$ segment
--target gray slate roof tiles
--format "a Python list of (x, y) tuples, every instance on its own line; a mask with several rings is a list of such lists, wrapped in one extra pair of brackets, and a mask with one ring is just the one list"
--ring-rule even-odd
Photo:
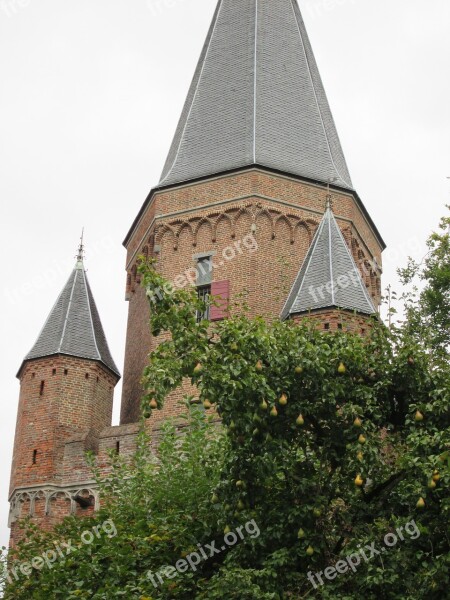
[(281, 319), (287, 319), (290, 315), (308, 312), (312, 310), (335, 307), (359, 312), (365, 314), (374, 314), (376, 310), (364, 284), (359, 270), (352, 256), (331, 209), (328, 207), (318, 228), (303, 264), (291, 290), (281, 315)]
[(99, 361), (120, 377), (120, 374), (111, 355), (97, 309), (82, 261), (78, 261), (67, 282), (51, 311), (43, 328), (36, 342), (23, 361), (58, 354), (62, 354)]
[(257, 164), (303, 177), (324, 182), (333, 181), (335, 185), (349, 189), (353, 187), (330, 109), (300, 11), (296, 0), (219, 0), (213, 19), (160, 180), (160, 186), (177, 183), (253, 164)]

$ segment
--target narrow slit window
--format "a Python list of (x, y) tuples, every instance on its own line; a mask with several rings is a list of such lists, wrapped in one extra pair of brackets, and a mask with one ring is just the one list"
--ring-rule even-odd
[(89, 379), (89, 373), (87, 373), (86, 372), (85, 377), (86, 380)]
[(64, 369), (64, 375), (67, 376), (68, 374), (68, 369)]
[(116, 444), (116, 454), (120, 454), (120, 441), (117, 441)]
[(36, 449), (34, 451), (33, 449), (32, 464), (35, 465), (37, 464), (37, 456), (38, 452)]
[(52, 373), (53, 376), (56, 375), (56, 370), (57, 369), (53, 368)]
[(44, 393), (45, 385), (45, 380), (42, 380), (40, 384), (40, 395), (41, 397)]

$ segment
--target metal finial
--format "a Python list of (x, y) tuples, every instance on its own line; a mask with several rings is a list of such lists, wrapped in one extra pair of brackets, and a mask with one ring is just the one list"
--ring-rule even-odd
[(330, 179), (329, 178), (327, 185), (326, 207), (326, 210), (330, 209), (331, 211), (333, 204), (333, 200), (332, 195), (330, 191), (330, 183), (336, 182), (334, 181), (338, 178), (334, 177)]
[(83, 262), (84, 256), (84, 228), (83, 226), (80, 239), (80, 243), (78, 249), (77, 255), (76, 257), (78, 262)]

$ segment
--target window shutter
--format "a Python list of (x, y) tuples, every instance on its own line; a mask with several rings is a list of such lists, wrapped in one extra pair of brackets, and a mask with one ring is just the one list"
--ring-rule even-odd
[(224, 280), (211, 283), (211, 295), (215, 297), (216, 301), (218, 302), (218, 306), (211, 306), (210, 311), (210, 320), (215, 321), (223, 319), (227, 317), (230, 291), (230, 284), (229, 280)]

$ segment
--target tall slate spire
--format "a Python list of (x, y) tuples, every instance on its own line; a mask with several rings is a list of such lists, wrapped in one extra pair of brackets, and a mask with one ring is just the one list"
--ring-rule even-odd
[(160, 180), (160, 185), (172, 184), (255, 164), (325, 183), (331, 181), (342, 188), (353, 189), (343, 152), (302, 17), (296, 0), (219, 0), (213, 19)]
[(328, 204), (325, 214), (318, 228), (303, 264), (291, 290), (280, 318), (285, 319), (292, 315), (306, 313), (313, 310), (335, 307), (369, 315), (374, 314), (376, 310), (364, 284), (359, 270), (352, 256), (334, 216), (330, 204)]
[(99, 361), (114, 373), (120, 377), (120, 373), (112, 358), (91, 289), (85, 271), (83, 261), (83, 248), (81, 243), (78, 253), (76, 265), (50, 313), (32, 349), (25, 357), (24, 361), (60, 354)]

